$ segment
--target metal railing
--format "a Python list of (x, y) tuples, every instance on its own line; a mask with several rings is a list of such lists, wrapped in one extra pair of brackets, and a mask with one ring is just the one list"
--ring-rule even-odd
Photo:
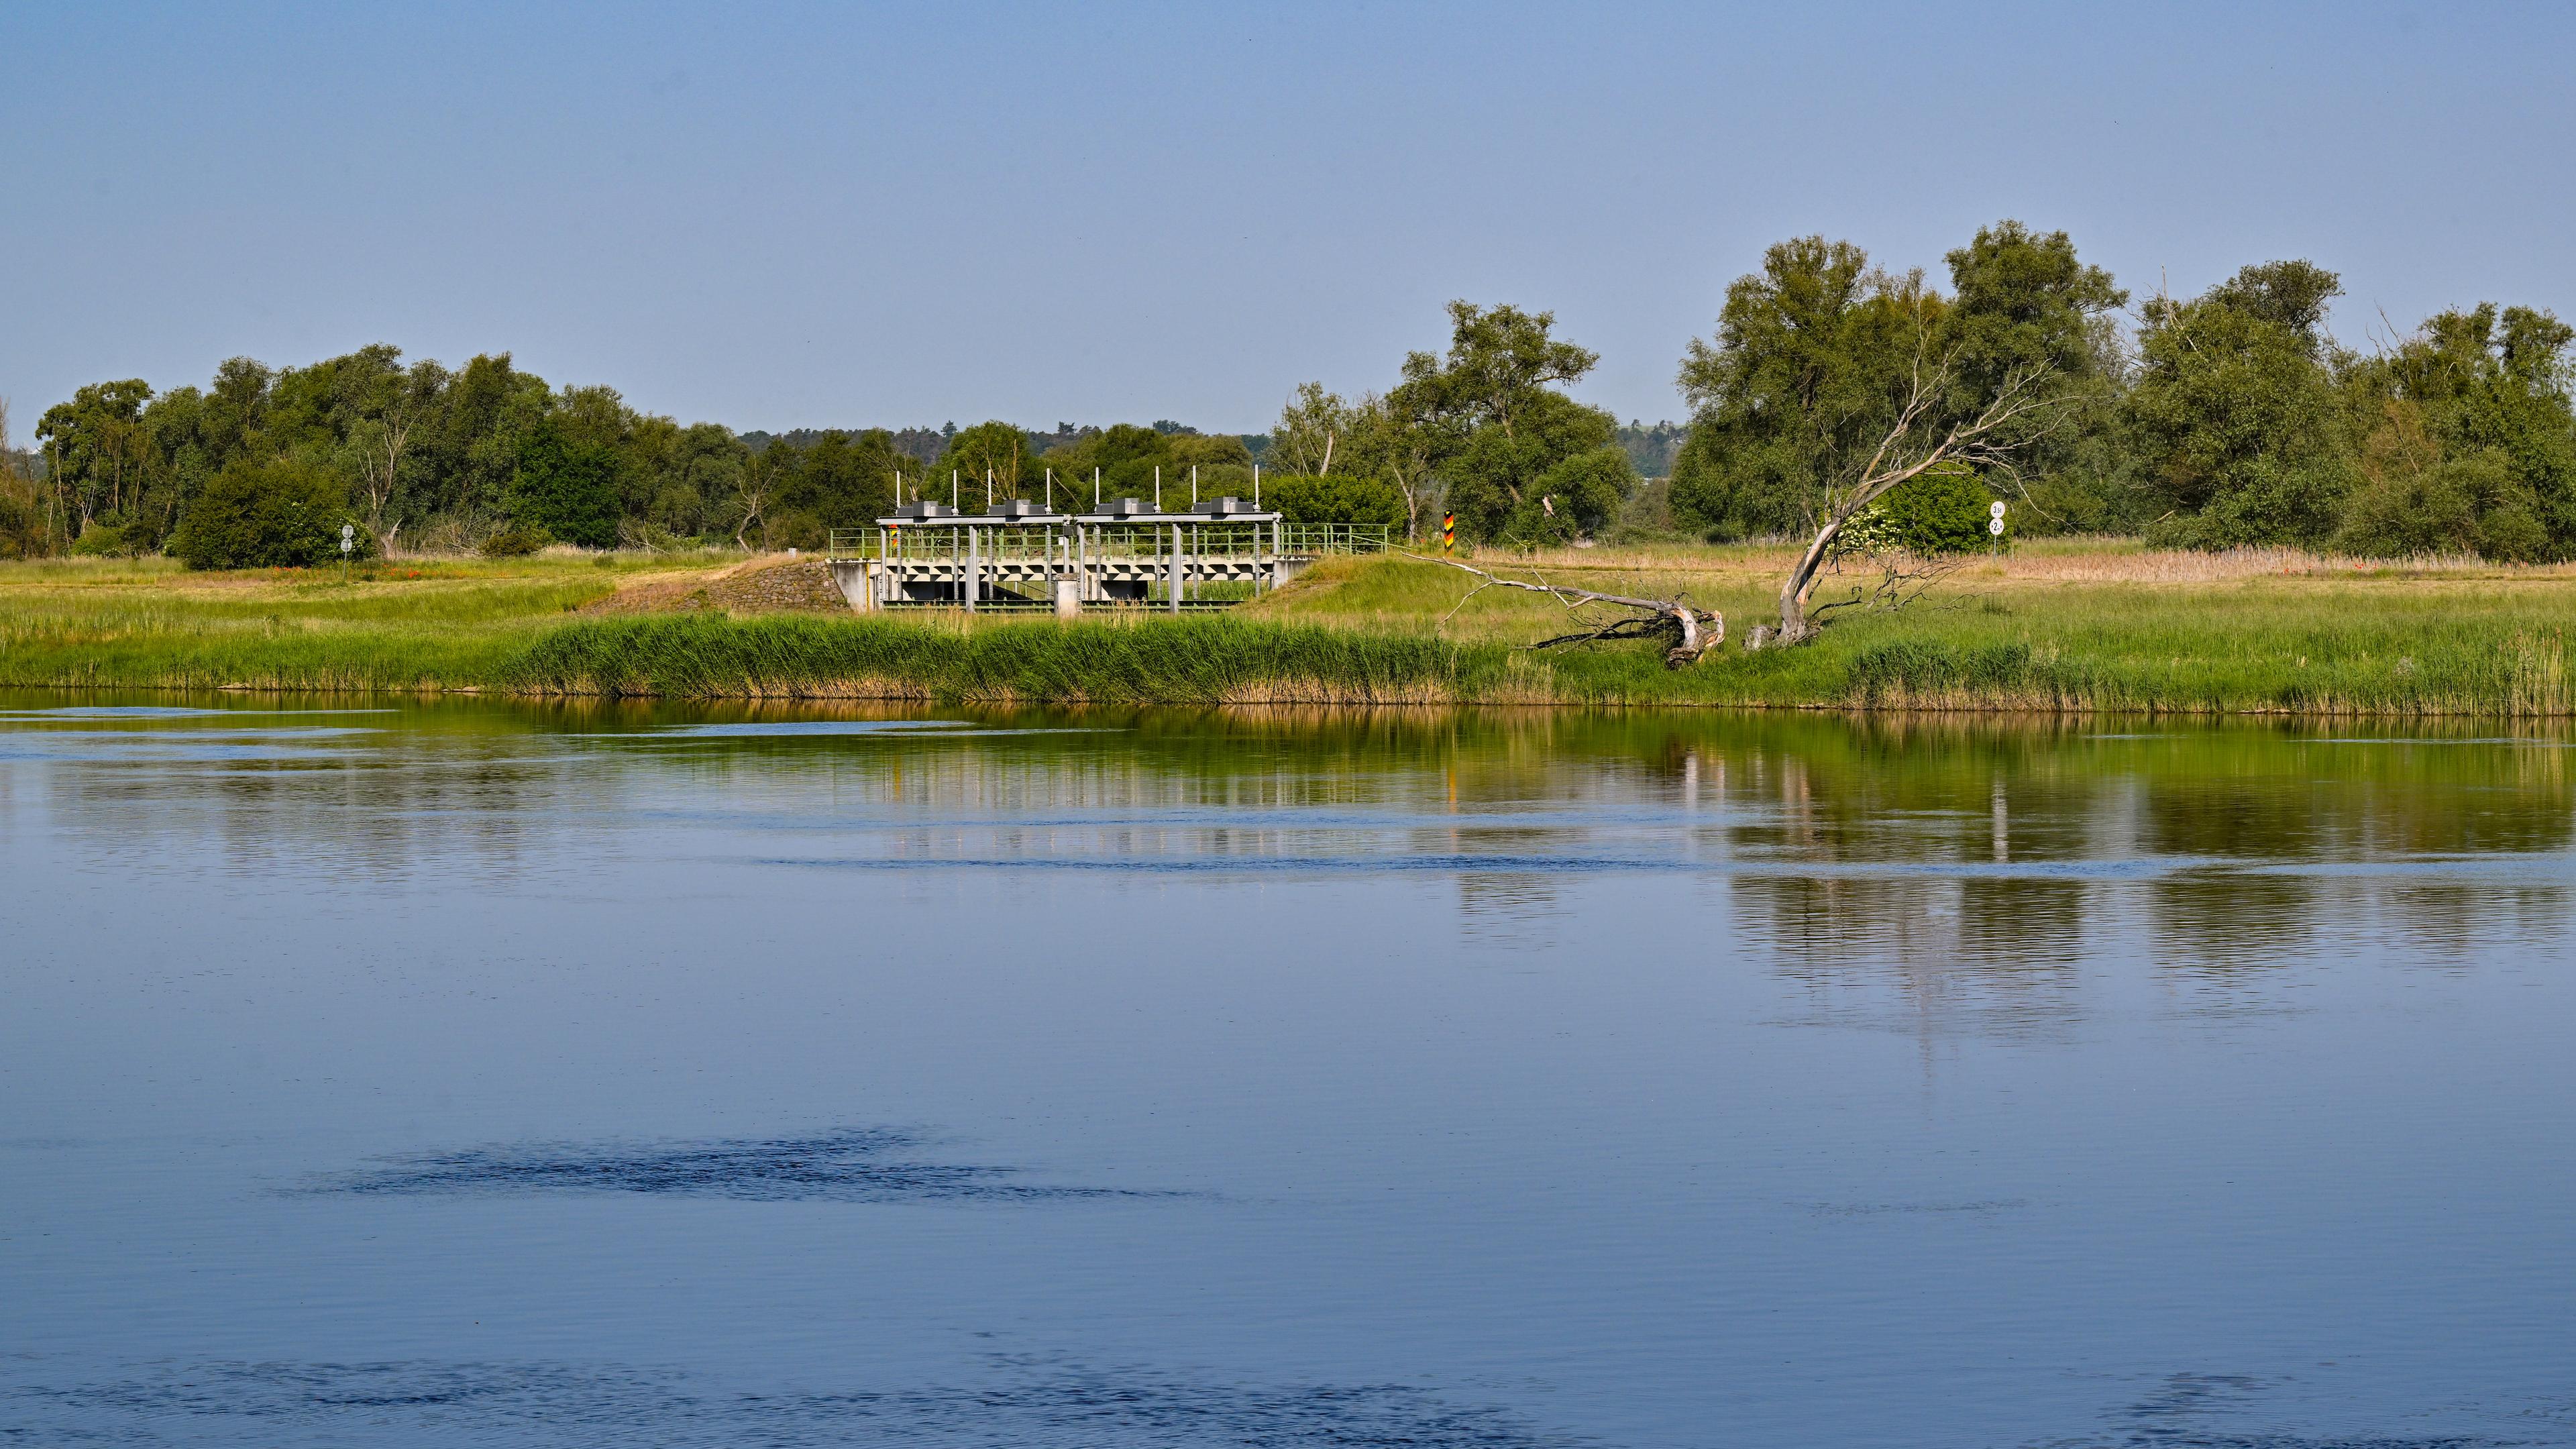
[[(972, 556), (985, 563), (1045, 562), (1051, 557), (1070, 564), (1076, 556), (1096, 560), (1164, 558), (1171, 553), (1177, 527), (1182, 553), (1203, 559), (1297, 557), (1384, 552), (1390, 545), (1391, 528), (1385, 524), (1179, 523), (975, 526)], [(836, 561), (887, 559), (923, 562), (963, 561), (970, 556), (967, 528), (933, 526), (889, 528), (878, 526), (830, 529), (827, 556)]]
[[(962, 561), (970, 556), (969, 529), (949, 527), (871, 527), (829, 530), (828, 555), (835, 562), (886, 558), (927, 562)], [(973, 529), (972, 556), (983, 562), (1046, 562), (1053, 547), (1055, 558), (1064, 559), (1064, 532), (1050, 526), (986, 525)]]
[(1391, 532), (1390, 525), (1282, 523), (1282, 552), (1299, 557), (1333, 554), (1359, 554), (1383, 552), (1389, 547)]

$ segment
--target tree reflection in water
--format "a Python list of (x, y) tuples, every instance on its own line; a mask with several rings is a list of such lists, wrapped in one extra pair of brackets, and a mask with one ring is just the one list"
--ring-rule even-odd
[(2533, 949), (2561, 939), (2572, 806), (2564, 737), (2435, 724), (2405, 729), (2291, 722), (2149, 722), (2080, 718), (1546, 711), (1019, 711), (905, 706), (408, 703), (339, 716), (347, 701), (205, 700), (202, 713), (67, 714), (48, 696), (10, 701), (0, 727), (69, 761), (48, 783), (84, 848), (130, 857), (196, 838), (250, 873), (323, 869), (396, 883), (427, 867), (497, 878), (522, 869), (538, 836), (580, 835), (590, 862), (614, 861), (621, 828), (641, 823), (733, 833), (773, 855), (889, 867), (1425, 874), (1452, 878), (1458, 927), (1474, 942), (1581, 956), (1593, 947), (1570, 904), (1597, 875), (1654, 876), (1676, 950), (1755, 960), (1800, 986), (1812, 1019), (2022, 1035), (2060, 1031), (2090, 1009), (2096, 972), (2146, 964), (2180, 1012), (2279, 1009), (2271, 980), (2372, 949), (2408, 964), (2459, 966), (2492, 946)]

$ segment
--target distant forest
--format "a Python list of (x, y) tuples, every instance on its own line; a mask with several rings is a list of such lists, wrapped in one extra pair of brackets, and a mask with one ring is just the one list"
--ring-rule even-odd
[(1937, 429), (2005, 394), (2039, 399), (2028, 434), (1967, 481), (2014, 508), (2014, 531), (2130, 534), (2184, 549), (2286, 544), (2366, 555), (2471, 553), (2520, 562), (2576, 557), (2576, 411), (2570, 407), (2569, 327), (2544, 309), (2490, 302), (2437, 314), (2407, 333), (2353, 345), (2329, 327), (2340, 278), (2307, 259), (2259, 262), (2194, 296), (2137, 298), (2056, 234), (2000, 221), (1946, 256), (1946, 283), (1878, 266), (1858, 245), (1813, 236), (1780, 242), (1728, 290), (1713, 329), (1678, 361), (1687, 422), (1626, 423), (1566, 395), (1598, 362), (1540, 311), (1452, 303), (1448, 351), (1408, 354), (1382, 389), (1345, 395), (1302, 383), (1267, 434), (1208, 434), (1175, 422), (750, 431), (638, 413), (610, 386), (554, 386), (496, 352), (451, 368), (383, 344), (297, 368), (233, 358), (202, 386), (102, 381), (43, 411), (30, 448), (12, 449), (0, 409), (0, 554), (177, 552), (196, 561), (271, 558), (246, 538), (330, 513), (359, 526), (372, 546), (469, 550), (506, 535), (525, 545), (806, 547), (893, 507), (898, 491), (957, 477), (1011, 498), (1043, 494), (1050, 476), (1125, 496), (1199, 477), (1201, 492), (1248, 492), (1254, 464), (1291, 511), (1430, 529), (1449, 511), (1469, 538), (1516, 545), (1603, 539), (1738, 539), (1795, 536), (1893, 424)]

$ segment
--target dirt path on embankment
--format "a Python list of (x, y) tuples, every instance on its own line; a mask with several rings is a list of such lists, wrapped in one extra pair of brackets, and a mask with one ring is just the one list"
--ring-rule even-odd
[(764, 554), (716, 571), (690, 570), (636, 576), (610, 595), (583, 606), (581, 614), (607, 614), (714, 611), (732, 614), (795, 612), (848, 612), (848, 604), (832, 581), (824, 561), (808, 557)]

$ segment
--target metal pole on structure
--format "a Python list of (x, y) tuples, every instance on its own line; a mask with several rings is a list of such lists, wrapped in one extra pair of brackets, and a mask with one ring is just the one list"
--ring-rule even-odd
[(967, 530), (967, 554), (965, 564), (965, 576), (961, 582), (965, 608), (971, 613), (976, 608), (980, 579), (980, 562), (978, 550), (978, 536), (980, 530), (971, 526)]
[(1191, 468), (1191, 497), (1193, 509), (1199, 501), (1198, 494), (1198, 465), (1193, 464)]
[(986, 503), (986, 514), (990, 515), (993, 505), (994, 474), (991, 467), (988, 463), (986, 483), (987, 498)]
[(1052, 500), (1052, 471), (1051, 467), (1046, 470), (1046, 503), (1047, 511), (1052, 513), (1053, 509)]
[(959, 479), (958, 470), (952, 469), (952, 509), (959, 507)]
[(1101, 506), (1101, 469), (1096, 465), (1095, 470), (1095, 511)]
[(1158, 463), (1154, 468), (1154, 506), (1157, 513), (1161, 512), (1160, 493), (1160, 467)]
[(1260, 496), (1260, 465), (1256, 462), (1253, 466), (1253, 500), (1254, 506), (1258, 511)]
[(1182, 595), (1181, 528), (1180, 524), (1172, 524), (1171, 529), (1171, 552), (1168, 568), (1168, 579), (1169, 611), (1177, 616), (1180, 611)]

